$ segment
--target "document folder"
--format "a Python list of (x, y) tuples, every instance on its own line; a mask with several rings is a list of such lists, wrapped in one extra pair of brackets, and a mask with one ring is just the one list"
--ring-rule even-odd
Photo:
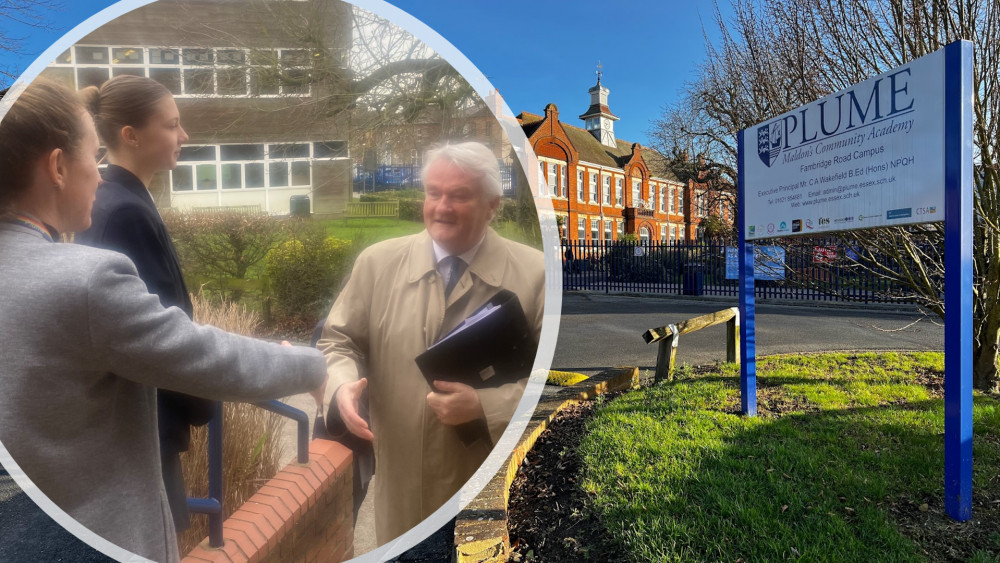
[(433, 380), (461, 382), (478, 389), (493, 387), (516, 381), (527, 376), (531, 368), (537, 348), (537, 344), (517, 295), (508, 290), (501, 290), (454, 329), (417, 357), (416, 362), (433, 390)]

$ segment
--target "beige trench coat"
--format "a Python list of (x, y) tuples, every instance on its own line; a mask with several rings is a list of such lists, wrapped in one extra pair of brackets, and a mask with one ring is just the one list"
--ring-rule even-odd
[(318, 347), (326, 356), (328, 370), (327, 405), (339, 386), (367, 376), (376, 462), (374, 494), (377, 542), (381, 545), (401, 535), (435, 511), (463, 485), (486, 458), (512, 416), (526, 384), (528, 373), (518, 382), (479, 392), (491, 436), (465, 446), (453, 427), (442, 424), (425, 402), (430, 388), (413, 359), (503, 288), (516, 292), (537, 340), (541, 330), (544, 296), (544, 261), (542, 252), (505, 239), (489, 228), (483, 244), (446, 301), (443, 280), (435, 267), (431, 238), (427, 232), (385, 241), (367, 248), (358, 258), (350, 276), (330, 312)]

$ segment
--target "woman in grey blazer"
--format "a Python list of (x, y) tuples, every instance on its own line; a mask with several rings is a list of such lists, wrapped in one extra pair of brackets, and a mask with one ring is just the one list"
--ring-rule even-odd
[[(177, 306), (193, 319), (193, 308), (172, 240), (147, 187), (154, 174), (175, 168), (182, 144), (189, 139), (180, 123), (180, 116), (172, 95), (163, 85), (149, 78), (125, 75), (113, 78), (99, 88), (91, 86), (79, 92), (94, 119), (98, 134), (107, 148), (110, 163), (102, 176), (91, 215), (92, 223), (89, 229), (76, 234), (74, 242), (116, 251), (129, 257), (149, 291), (157, 296), (164, 307)], [(157, 390), (157, 406), (162, 474), (176, 530), (180, 532), (189, 527), (186, 492), (180, 457), (190, 446), (190, 426), (206, 425), (212, 415), (214, 402), (167, 390)]]
[(91, 208), (99, 179), (96, 163), (98, 141), (92, 120), (72, 91), (38, 80), (22, 93), (0, 123), (0, 304), (0, 442), (38, 489), (73, 518), (100, 536), (136, 554), (157, 561), (178, 561), (179, 555), (174, 528), (160, 470), (157, 428), (156, 387), (216, 400), (255, 401), (321, 388), (326, 378), (325, 362), (317, 350), (266, 343), (195, 324), (177, 307), (164, 308), (139, 278), (132, 262), (120, 253), (57, 242), (60, 233), (83, 231), (90, 225)]

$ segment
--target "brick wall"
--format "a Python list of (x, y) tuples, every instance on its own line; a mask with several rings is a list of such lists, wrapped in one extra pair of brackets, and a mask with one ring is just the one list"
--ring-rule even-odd
[(226, 544), (220, 548), (209, 548), (207, 538), (184, 559), (183, 563), (228, 562), (339, 562), (353, 557), (353, 512), (352, 453), (339, 443), (323, 440), (315, 440), (310, 445), (309, 464), (290, 463), (225, 521), (223, 535)]

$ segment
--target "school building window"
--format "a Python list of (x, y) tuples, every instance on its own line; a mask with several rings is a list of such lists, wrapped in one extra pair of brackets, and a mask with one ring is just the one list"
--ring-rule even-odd
[(312, 55), (308, 49), (249, 49), (229, 48), (112, 46), (76, 45), (59, 56), (42, 74), (75, 89), (79, 89), (92, 85), (98, 86), (111, 78), (123, 75), (147, 77), (162, 83), (175, 97), (258, 97), (311, 96), (310, 71)]
[(275, 143), (200, 145), (187, 145), (182, 148), (177, 167), (169, 174), (172, 192), (297, 187), (310, 187), (312, 183), (312, 163), (318, 159), (348, 158), (347, 145), (342, 140), (310, 143)]

